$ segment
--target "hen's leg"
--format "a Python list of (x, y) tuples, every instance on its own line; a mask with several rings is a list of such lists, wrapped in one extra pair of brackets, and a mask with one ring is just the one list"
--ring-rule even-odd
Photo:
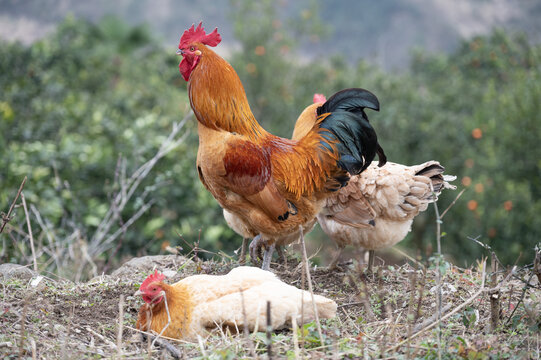
[(285, 256), (284, 249), (282, 246), (278, 245), (276, 245), (275, 248), (277, 252), (278, 256), (278, 258), (279, 262), (284, 263), (286, 260)]
[(239, 257), (239, 264), (240, 264), (244, 265), (246, 262), (246, 253), (248, 245), (248, 238), (243, 238), (243, 240), (241, 250)]
[(334, 270), (337, 266), (340, 256), (343, 250), (342, 246), (341, 248), (340, 246), (337, 251), (333, 257), (328, 267), (329, 270)]
[(270, 271), (270, 265), (273, 253), (274, 253), (275, 248), (275, 244), (274, 243), (270, 245), (269, 245), (265, 248), (264, 253), (262, 265), (261, 267), (263, 270)]

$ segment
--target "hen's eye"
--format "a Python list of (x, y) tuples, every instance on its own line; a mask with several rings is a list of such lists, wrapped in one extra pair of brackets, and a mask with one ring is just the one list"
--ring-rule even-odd
[(195, 49), (196, 48), (192, 46), (190, 49), (190, 51), (194, 51)]

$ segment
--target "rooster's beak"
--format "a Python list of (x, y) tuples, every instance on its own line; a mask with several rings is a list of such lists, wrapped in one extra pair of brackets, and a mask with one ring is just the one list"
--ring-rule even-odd
[(184, 53), (185, 52), (181, 49), (178, 49), (176, 52), (177, 55), (183, 55)]

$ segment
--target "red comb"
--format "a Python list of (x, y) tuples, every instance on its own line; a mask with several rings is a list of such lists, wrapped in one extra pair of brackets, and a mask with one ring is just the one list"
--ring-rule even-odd
[(326, 102), (326, 97), (322, 94), (315, 93), (313, 97), (313, 102), (316, 103), (322, 102)]
[(179, 43), (179, 49), (183, 49), (187, 47), (194, 42), (199, 42), (206, 45), (213, 47), (217, 45), (221, 42), (221, 36), (218, 32), (217, 27), (209, 34), (207, 34), (202, 26), (202, 22), (200, 22), (196, 29), (194, 24), (188, 29), (184, 31)]
[(155, 270), (155, 273), (148, 276), (141, 285), (139, 289), (143, 289), (147, 287), (150, 283), (163, 281), (165, 279), (165, 275), (160, 273), (159, 274), (157, 270)]

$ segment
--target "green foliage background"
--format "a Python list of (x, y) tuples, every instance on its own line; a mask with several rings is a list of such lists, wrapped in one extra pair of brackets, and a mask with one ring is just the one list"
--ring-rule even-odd
[[(440, 199), (439, 208), (447, 207), (462, 188), (467, 190), (444, 220), (443, 252), (463, 266), (478, 257), (482, 249), (466, 237), (477, 237), (493, 246), (503, 261), (512, 264), (522, 252), (529, 252), (541, 235), (541, 150), (537, 144), (541, 136), (541, 71), (540, 49), (523, 36), (495, 30), (490, 36), (473, 38), (450, 55), (429, 55), (418, 52), (407, 73), (385, 73), (366, 63), (351, 64), (330, 49), (328, 57), (309, 60), (298, 45), (303, 35), (315, 42), (330, 32), (318, 18), (316, 6), (291, 15), (290, 21), (279, 21), (272, 2), (233, 2), (231, 16), (240, 48), (228, 57), (243, 82), (254, 112), (265, 128), (288, 138), (300, 111), (311, 102), (314, 91), (328, 95), (346, 87), (363, 87), (375, 93), (381, 101), (381, 112), (368, 114), (390, 161), (415, 164), (434, 159), (441, 161), (448, 173), (457, 175), (458, 192), (446, 192)], [(128, 174), (152, 156), (169, 133), (173, 122), (181, 120), (188, 111), (186, 85), (178, 72), (178, 59), (171, 49), (162, 49), (145, 27), (130, 28), (114, 18), (105, 18), (96, 25), (68, 17), (54, 34), (28, 47), (15, 43), (0, 43), (0, 167), (0, 206), (6, 212), (24, 175), (29, 177), (23, 194), (39, 211), (55, 241), (63, 241), (78, 229), (82, 243), (91, 237), (108, 208), (112, 194), (120, 190), (113, 183), (119, 154), (126, 160)], [(202, 248), (230, 253), (239, 246), (241, 239), (224, 224), (219, 206), (200, 184), (195, 169), (197, 142), (196, 123), (192, 118), (184, 130), (191, 132), (183, 144), (160, 161), (144, 182), (137, 199), (121, 214), (124, 221), (137, 211), (149, 191), (157, 203), (123, 235), (119, 248), (103, 253), (97, 261), (105, 262), (112, 257), (159, 253), (165, 243), (184, 246), (198, 240)], [(412, 232), (403, 244), (412, 253), (429, 254), (434, 238), (434, 216), (432, 208), (417, 219)], [(25, 247), (10, 231), (0, 235), (2, 261), (20, 261)], [(15, 227), (24, 224), (24, 214), (19, 207), (11, 224)], [(531, 256), (521, 256), (519, 262), (528, 262)], [(314, 241), (321, 241), (322, 233), (314, 234)], [(53, 268), (43, 257), (43, 267)], [(33, 228), (40, 229), (32, 216)]]

